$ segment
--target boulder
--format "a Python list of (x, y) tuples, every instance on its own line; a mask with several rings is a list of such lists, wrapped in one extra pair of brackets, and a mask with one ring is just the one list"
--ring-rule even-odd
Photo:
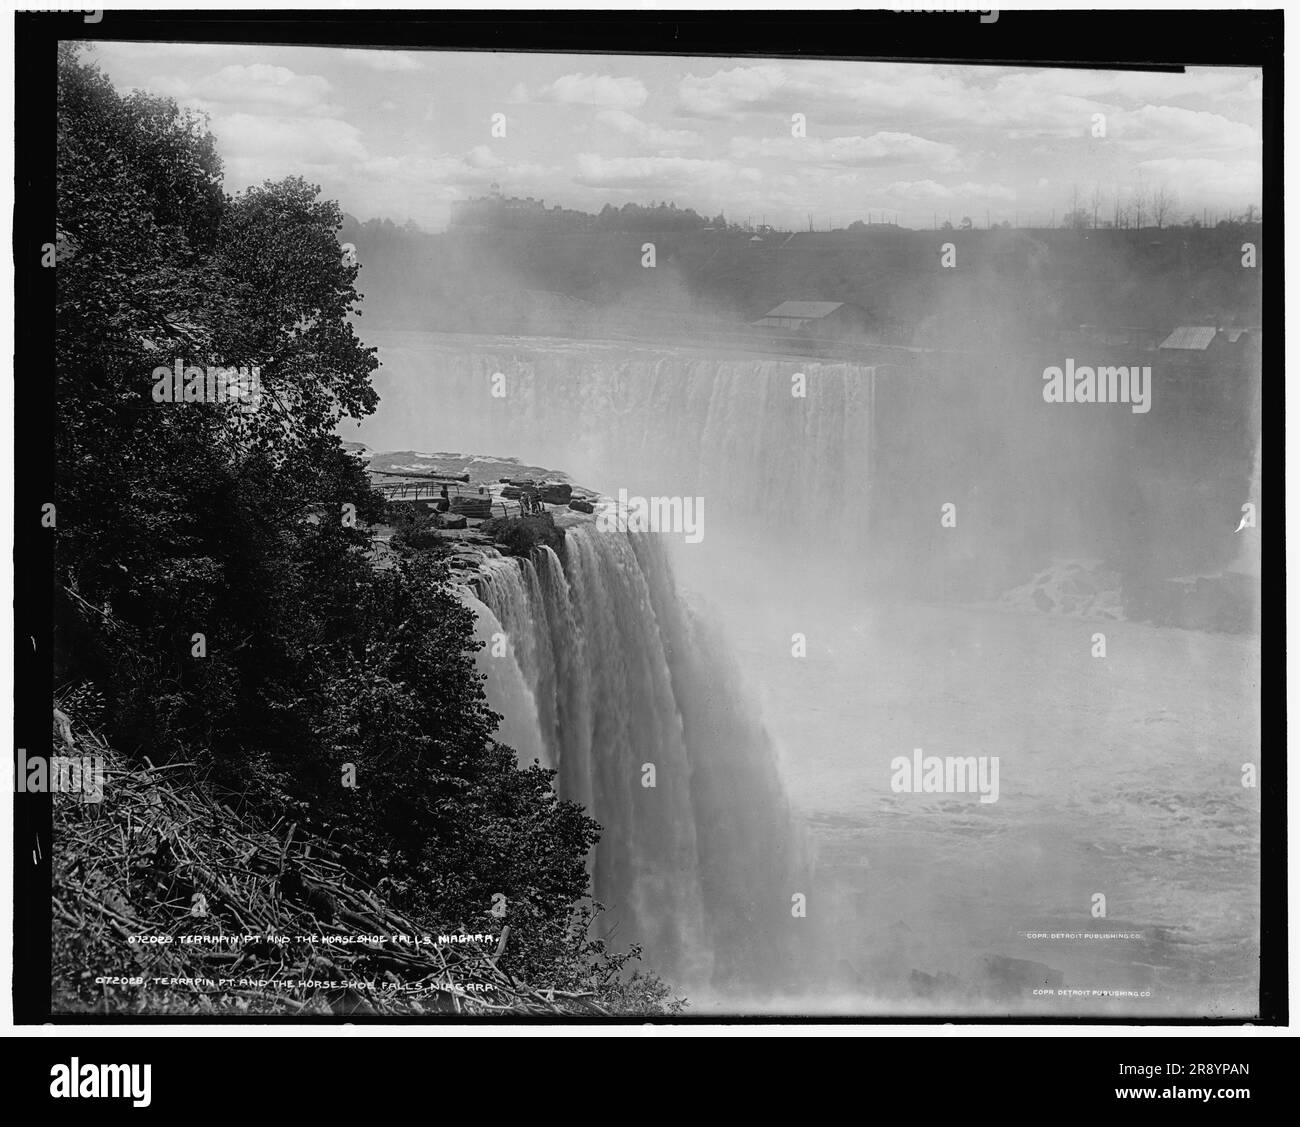
[(572, 486), (566, 483), (546, 483), (538, 488), (538, 499), (546, 504), (567, 505), (572, 498)]
[(594, 513), (594, 507), (592, 503), (588, 501), (580, 499), (573, 499), (568, 502), (568, 508), (577, 511), (588, 514)]
[(467, 518), (463, 515), (448, 515), (442, 517), (440, 521), (440, 527), (449, 530), (462, 530), (467, 528)]

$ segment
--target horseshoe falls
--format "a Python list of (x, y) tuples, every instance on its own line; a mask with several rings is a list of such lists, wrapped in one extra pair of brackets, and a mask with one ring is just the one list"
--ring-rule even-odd
[(779, 780), (772, 744), (745, 704), (717, 640), (680, 599), (663, 545), (652, 535), (599, 530), (591, 520), (561, 517), (567, 532), (562, 558), (548, 546), (535, 549), (530, 559), (491, 558), (477, 584), (488, 635), (498, 624), (510, 640), (507, 654), (479, 658), (490, 680), (514, 685), (517, 672), (528, 692), (501, 701), (516, 713), (509, 723), (534, 728), (523, 745), (542, 747), (541, 761), (557, 769), (560, 795), (582, 803), (605, 829), (591, 860), (594, 897), (606, 905), (618, 937), (644, 944), (646, 962), (678, 984), (700, 990), (770, 987), (789, 978), (792, 932), (791, 897), (800, 890), (798, 836)]
[[(614, 342), (396, 332), (378, 333), (380, 411), (346, 436), (381, 451), (463, 451), (547, 467), (600, 494), (703, 500), (705, 538), (605, 528), (589, 515), (551, 509), (566, 531), (564, 551), (535, 550), (527, 560), (486, 554), (473, 595), (481, 637), (507, 636), (506, 654), (479, 653), (504, 743), (556, 769), (559, 794), (582, 804), (604, 827), (589, 870), (618, 944), (642, 943), (645, 963), (690, 997), (696, 1012), (1060, 1013), (1060, 1002), (1033, 994), (1035, 976), (1102, 992), (1088, 1014), (1250, 1015), (1258, 982), (1258, 790), (1222, 787), (1259, 753), (1259, 631), (1216, 629), (1241, 574), (1258, 574), (1258, 529), (1237, 527), (1243, 498), (1259, 498), (1260, 461), (1246, 411), (1203, 403), (1204, 388), (1159, 383), (1151, 415), (1062, 408), (1041, 399), (1042, 356), (925, 355), (902, 367)], [(944, 759), (999, 758), (999, 799), (894, 791), (891, 763), (918, 751)], [(1127, 937), (1123, 944), (1039, 939), (1108, 928)], [(1109, 916), (1091, 923), (1091, 895), (1108, 889)]]
[[(708, 504), (709, 540), (754, 540), (757, 521), (780, 519), (785, 535), (767, 538), (766, 550), (812, 544), (821, 558), (859, 554), (865, 549), (874, 439), (874, 369), (851, 363), (752, 357), (736, 358), (603, 342), (544, 341), (522, 344), (501, 338), (462, 338), (422, 333), (377, 333), (383, 364), (374, 381), (383, 402), (381, 423), (366, 423), (356, 435), (375, 449), (452, 450), (504, 454), (564, 471), (570, 478), (614, 497), (620, 487), (645, 496), (705, 496)], [(792, 394), (795, 374), (802, 373), (805, 395)]]

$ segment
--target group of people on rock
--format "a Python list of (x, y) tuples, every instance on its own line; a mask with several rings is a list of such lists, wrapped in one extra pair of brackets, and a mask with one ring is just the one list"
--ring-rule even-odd
[[(526, 488), (521, 491), (518, 500), (520, 508), (520, 515), (531, 515), (544, 513), (546, 511), (536, 489)], [(443, 485), (440, 489), (440, 495), (434, 506), (437, 512), (444, 513), (448, 511), (450, 504), (447, 486)], [(484, 488), (480, 486), (478, 491), (480, 495), (486, 495)]]

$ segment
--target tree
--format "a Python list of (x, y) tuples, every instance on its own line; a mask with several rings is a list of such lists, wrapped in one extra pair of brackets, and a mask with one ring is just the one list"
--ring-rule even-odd
[(1162, 228), (1167, 220), (1172, 216), (1177, 206), (1177, 194), (1162, 184), (1155, 191), (1151, 199), (1151, 211), (1157, 228)]
[[(225, 197), (215, 145), (203, 125), (169, 100), (120, 95), (74, 45), (59, 48), (57, 214), (71, 251), (59, 267), (56, 314), (58, 670), (59, 679), (89, 680), (104, 698), (103, 733), (123, 753), (200, 763), (210, 783), (267, 812), (325, 831), (359, 873), (391, 881), (396, 899), (442, 927), (480, 922), (496, 891), (508, 897), (516, 944), (506, 961), (531, 973), (560, 958), (574, 904), (587, 892), (585, 857), (599, 829), (579, 808), (556, 798), (550, 771), (516, 766), (514, 751), (500, 744), (474, 663), (473, 616), (451, 590), (447, 563), (408, 552), (392, 570), (376, 570), (362, 524), (384, 511), (363, 467), (334, 434), (339, 421), (373, 412), (375, 355), (354, 334), (359, 266), (346, 263), (336, 236), (344, 217), (316, 188), (295, 177)], [(253, 413), (231, 403), (154, 401), (154, 368), (257, 365), (266, 397)], [(338, 785), (345, 762), (366, 780), (359, 792)]]
[(1147, 186), (1140, 178), (1133, 191), (1129, 210), (1132, 220), (1132, 225), (1139, 230), (1143, 227), (1145, 218), (1148, 214), (1149, 204), (1149, 194)]
[(1104, 196), (1100, 183), (1096, 182), (1092, 190), (1090, 197), (1090, 202), (1092, 213), (1092, 225), (1095, 230), (1098, 224), (1098, 214), (1101, 206), (1104, 201)]

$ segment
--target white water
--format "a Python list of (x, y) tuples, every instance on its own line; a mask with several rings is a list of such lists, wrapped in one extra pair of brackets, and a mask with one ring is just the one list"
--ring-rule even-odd
[[(1240, 787), (1241, 764), (1259, 761), (1258, 640), (1124, 623), (1107, 625), (1112, 657), (1101, 663), (1088, 655), (1094, 624), (954, 606), (871, 605), (852, 587), (852, 569), (875, 551), (866, 534), (875, 470), (874, 373), (851, 365), (654, 352), (596, 343), (474, 341), (420, 334), (381, 335), (380, 416), (355, 435), (375, 448), (480, 450), (553, 466), (592, 488), (708, 498), (708, 543), (675, 551), (685, 588), (706, 593), (733, 644), (717, 646), (683, 608), (661, 538), (600, 533), (573, 517), (564, 564), (548, 552), (528, 564), (500, 561), (481, 595), (513, 644), (497, 690), (560, 774), (561, 792), (585, 804), (606, 829), (593, 866), (598, 896), (613, 906), (621, 940), (644, 942), (649, 963), (700, 997), (747, 1009), (1248, 1015), (1253, 1012), (1258, 950), (1258, 791)], [(921, 745), (930, 754), (1003, 755), (1003, 795), (997, 805), (889, 793), (889, 759)], [(1150, 990), (1150, 999), (1063, 1002), (1030, 997), (988, 977), (986, 959), (1033, 959), (1063, 973), (1068, 987)], [(777, 558), (795, 541), (845, 565), (832, 585)], [(811, 822), (816, 868), (802, 871), (775, 762), (795, 813)], [(1030, 940), (1031, 933), (1109, 929), (1142, 937), (1111, 944)], [(790, 374), (801, 369), (825, 392), (791, 413)], [(1098, 921), (1088, 911), (1093, 893), (1107, 892), (1111, 915)], [(809, 919), (791, 920), (790, 894), (808, 893)], [(491, 397), (493, 372), (507, 375), (507, 398)], [(657, 789), (639, 786), (643, 764), (656, 765)], [(793, 633), (807, 635), (808, 657), (791, 657)]]
[(771, 743), (745, 710), (718, 651), (680, 603), (661, 544), (652, 536), (599, 531), (592, 519), (561, 518), (567, 530), (563, 561), (550, 548), (541, 548), (529, 559), (494, 560), (480, 586), (488, 633), (500, 623), (512, 643), (505, 655), (483, 659), (491, 676), (512, 685), (519, 675), (527, 686), (526, 716), (543, 748), (542, 761), (557, 767), (560, 795), (581, 802), (606, 829), (592, 862), (594, 895), (607, 905), (620, 938), (645, 944), (648, 963), (679, 984), (702, 990), (770, 982), (781, 951), (795, 873), (795, 832), (779, 785)]
[[(489, 451), (565, 471), (571, 478), (612, 497), (623, 487), (633, 494), (706, 498), (710, 539), (738, 533), (751, 540), (757, 521), (781, 521), (782, 536), (770, 538), (773, 547), (807, 538), (826, 553), (852, 555), (866, 548), (865, 511), (872, 472), (874, 368), (801, 359), (741, 358), (590, 343), (464, 339), (417, 333), (377, 334), (383, 365), (374, 380), (382, 401), (379, 417), (350, 434), (377, 449)], [(797, 373), (805, 375), (807, 396), (791, 395)], [(504, 396), (493, 397), (493, 375), (504, 376)]]

